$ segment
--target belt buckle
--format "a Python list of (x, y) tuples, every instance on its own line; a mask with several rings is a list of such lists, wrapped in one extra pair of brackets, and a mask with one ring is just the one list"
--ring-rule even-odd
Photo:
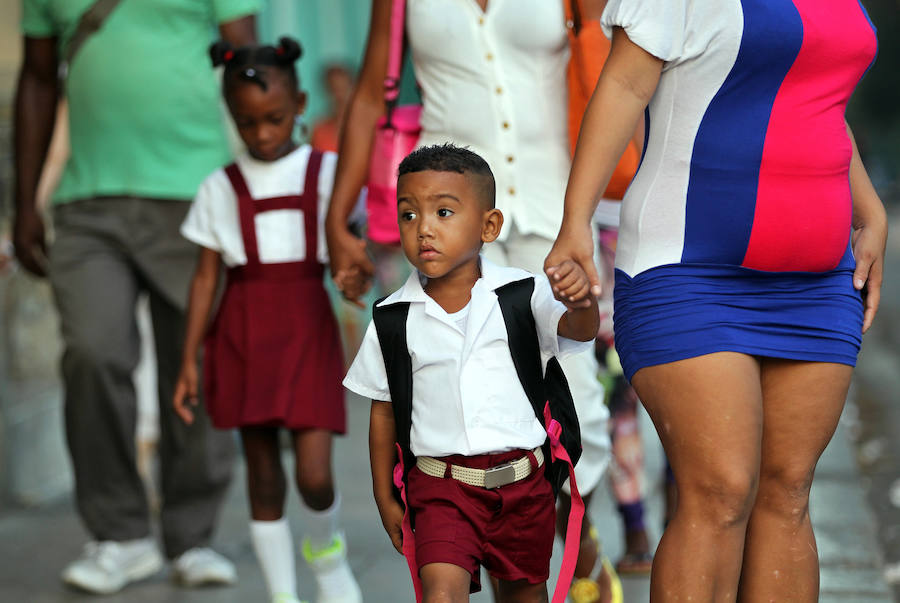
[(515, 482), (515, 466), (511, 463), (505, 464), (496, 466), (486, 470), (484, 476), (484, 488), (489, 489), (493, 489)]

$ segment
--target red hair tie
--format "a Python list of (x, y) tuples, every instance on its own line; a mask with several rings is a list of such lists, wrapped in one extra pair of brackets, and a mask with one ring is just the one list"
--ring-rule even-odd
[(279, 46), (275, 51), (277, 55), (283, 55), (284, 53), (284, 48)]
[(234, 52), (231, 50), (227, 50), (224, 54), (224, 60), (227, 62), (231, 60), (234, 56)]

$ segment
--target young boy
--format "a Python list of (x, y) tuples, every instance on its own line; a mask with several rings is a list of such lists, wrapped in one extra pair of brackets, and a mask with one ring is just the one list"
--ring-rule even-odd
[[(417, 462), (408, 474), (407, 503), (415, 522), (415, 558), (426, 602), (443, 595), (456, 602), (479, 590), (480, 564), (500, 582), (500, 601), (546, 601), (555, 516), (553, 488), (543, 475), (546, 461), (540, 448), (547, 436), (520, 384), (510, 352), (506, 327), (495, 289), (532, 276), (523, 270), (496, 266), (480, 257), (481, 246), (498, 238), (504, 219), (494, 206), (495, 182), (488, 164), (473, 152), (447, 144), (414, 150), (399, 166), (398, 211), (402, 248), (416, 270), (402, 288), (376, 305), (409, 303), (405, 337), (412, 370), (412, 409), (409, 447)], [(398, 551), (402, 551), (403, 508), (394, 495), (392, 479), (398, 436), (382, 349), (374, 324), (370, 325), (343, 385), (371, 400), (370, 451), (375, 499), (385, 528)], [(545, 276), (535, 276), (531, 303), (544, 365), (551, 358), (589, 348), (599, 326), (599, 313), (586, 276), (578, 264), (566, 263), (555, 272), (553, 289), (563, 298), (589, 298), (567, 306), (557, 301)], [(514, 476), (507, 472), (500, 486), (484, 470), (511, 464), (518, 466)]]

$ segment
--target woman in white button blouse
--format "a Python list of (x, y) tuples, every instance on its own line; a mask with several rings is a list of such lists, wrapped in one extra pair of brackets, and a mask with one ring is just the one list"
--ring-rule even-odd
[[(499, 240), (485, 248), (483, 254), (497, 264), (517, 266), (539, 274), (562, 220), (562, 204), (570, 163), (567, 127), (567, 93), (565, 73), (569, 53), (562, 0), (407, 0), (406, 36), (416, 76), (423, 95), (422, 134), (418, 144), (427, 145), (449, 141), (470, 148), (487, 159), (497, 182), (497, 205), (506, 218)], [(333, 274), (359, 269), (368, 281), (375, 270), (365, 251), (366, 244), (346, 229), (346, 220), (366, 178), (375, 125), (384, 112), (383, 87), (388, 62), (392, 0), (373, 0), (369, 39), (358, 87), (354, 93), (341, 141), (335, 186), (326, 226)], [(585, 449), (577, 472), (581, 491), (590, 492), (599, 482), (609, 461), (609, 442), (602, 386), (596, 381), (597, 362), (589, 352), (562, 363), (578, 406)], [(586, 17), (599, 19), (605, 0), (582, 0)], [(365, 289), (345, 286), (344, 296), (357, 301)]]

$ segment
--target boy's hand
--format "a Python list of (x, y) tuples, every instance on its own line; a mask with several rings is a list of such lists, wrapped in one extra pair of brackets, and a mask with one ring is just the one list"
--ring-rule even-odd
[(380, 516), (384, 527), (389, 536), (394, 547), (399, 553), (403, 554), (403, 543), (402, 524), (404, 516), (404, 511), (402, 507), (392, 495), (389, 499), (376, 501)]
[(173, 404), (176, 414), (188, 425), (192, 424), (194, 420), (194, 415), (190, 407), (196, 407), (199, 401), (198, 396), (198, 382), (197, 369), (194, 363), (185, 363), (182, 367), (176, 383)]
[(552, 266), (545, 269), (551, 284), (555, 297), (570, 309), (578, 309), (591, 307), (592, 302), (589, 296), (591, 292), (591, 284), (586, 273), (577, 262), (569, 259), (556, 266)]

